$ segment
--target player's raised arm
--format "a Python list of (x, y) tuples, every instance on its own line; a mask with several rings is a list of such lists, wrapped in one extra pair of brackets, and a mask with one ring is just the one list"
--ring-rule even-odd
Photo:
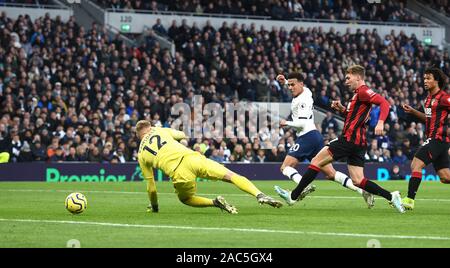
[(151, 209), (152, 212), (158, 212), (159, 210), (157, 193), (156, 184), (154, 178), (153, 168), (151, 167), (147, 167), (147, 166), (143, 160), (139, 159), (139, 164), (144, 178), (147, 182), (147, 192), (149, 197)]
[(423, 113), (413, 108), (409, 105), (407, 104), (403, 104), (402, 107), (406, 113), (411, 114), (418, 118), (420, 121), (425, 122), (426, 122), (426, 115)]
[(284, 75), (282, 74), (278, 74), (280, 75), (277, 75), (276, 79), (279, 83), (281, 87), (286, 86), (287, 86), (287, 81)]

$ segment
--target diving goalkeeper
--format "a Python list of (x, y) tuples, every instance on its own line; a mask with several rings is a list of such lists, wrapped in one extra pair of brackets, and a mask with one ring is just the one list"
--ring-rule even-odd
[(141, 141), (138, 153), (138, 160), (145, 180), (147, 180), (147, 190), (149, 197), (151, 210), (158, 213), (158, 201), (153, 169), (161, 169), (167, 176), (171, 178), (177, 194), (180, 201), (188, 206), (197, 207), (217, 207), (232, 214), (236, 214), (237, 210), (234, 206), (230, 205), (223, 197), (219, 196), (214, 199), (207, 198), (196, 195), (196, 178), (198, 177), (210, 180), (218, 180), (234, 184), (240, 189), (255, 197), (260, 204), (266, 204), (278, 208), (282, 206), (281, 202), (270, 197), (261, 192), (255, 185), (246, 178), (231, 171), (222, 165), (186, 147), (177, 141), (187, 138), (183, 132), (168, 128), (152, 127), (150, 121), (142, 120), (136, 123), (136, 135)]

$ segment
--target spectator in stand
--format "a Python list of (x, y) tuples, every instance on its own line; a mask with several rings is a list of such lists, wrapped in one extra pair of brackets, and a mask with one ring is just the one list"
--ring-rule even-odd
[(62, 147), (60, 147), (58, 146), (55, 150), (54, 155), (53, 153), (51, 157), (49, 157), (49, 162), (50, 162), (54, 163), (59, 162), (57, 163), (65, 161), (65, 158), (64, 153)]
[(234, 146), (233, 152), (230, 157), (230, 161), (233, 162), (241, 162), (243, 159), (245, 154), (243, 148), (241, 144), (238, 144)]
[[(78, 159), (78, 161), (83, 162), (91, 161), (90, 160), (90, 159), (86, 149), (87, 147), (86, 143), (81, 145), (78, 145), (76, 149), (77, 153), (76, 155)], [(92, 162), (98, 162), (100, 161), (96, 161), (96, 159), (92, 159), (95, 160)], [(98, 154), (98, 149), (97, 147), (93, 146), (96, 148), (97, 148), (97, 152)]]
[(93, 146), (93, 148), (89, 150), (88, 161), (91, 162), (100, 163), (102, 160), (102, 156), (101, 156), (99, 148), (95, 146)]
[(400, 169), (398, 165), (394, 165), (391, 171), (390, 170), (390, 175), (389, 180), (405, 180), (405, 178), (403, 174), (402, 175)]
[(46, 161), (47, 159), (46, 151), (44, 147), (42, 147), (42, 145), (40, 141), (37, 141), (32, 144), (31, 149), (33, 160), (34, 161)]
[(383, 133), (383, 135), (377, 136), (376, 141), (377, 139), (377, 147), (383, 150), (386, 149), (391, 149), (392, 147), (391, 141), (387, 135), (387, 130), (388, 129), (384, 128)]
[(79, 161), (76, 151), (76, 147), (72, 146), (70, 146), (69, 152), (67, 156), (66, 157), (65, 161), (71, 162), (75, 162)]
[(382, 152), (382, 157), (383, 161), (381, 162), (389, 163), (393, 162), (392, 158), (391, 157), (391, 151), (387, 149), (383, 149)]
[(404, 139), (403, 142), (401, 149), (403, 153), (407, 158), (408, 160), (412, 160), (414, 156), (416, 150), (415, 149), (411, 147), (411, 143), (409, 139)]
[(433, 9), (447, 16), (448, 17), (450, 17), (450, 2), (447, 0), (429, 0), (425, 2), (424, 1), (420, 1), (424, 4), (430, 5)]
[(267, 158), (265, 154), (265, 150), (261, 149), (260, 148), (257, 152), (257, 153), (254, 159), (254, 162), (258, 163), (262, 163), (267, 162)]
[(210, 157), (209, 158), (217, 162), (222, 163), (224, 162), (224, 158), (223, 155), (220, 154), (220, 150), (216, 149), (213, 149)]
[(161, 19), (158, 18), (156, 22), (152, 27), (153, 31), (159, 34), (159, 35), (166, 36), (168, 35), (167, 31), (163, 25), (162, 26)]
[(31, 150), (31, 148), (27, 141), (24, 141), (24, 143), (22, 147), (21, 148), (19, 156), (17, 160), (19, 162), (32, 162), (33, 160), (33, 156)]
[[(369, 4), (359, 1), (327, 1), (293, 0), (261, 1), (257, 2), (253, 1), (238, 0), (234, 1), (218, 1), (218, 2), (191, 0), (168, 0), (150, 1), (112, 0), (95, 0), (98, 4), (105, 8), (120, 9), (126, 9), (132, 12), (135, 10), (151, 10), (155, 11), (162, 10), (189, 12), (200, 14), (202, 13), (221, 14), (230, 14), (260, 16), (264, 16), (279, 20), (292, 20), (298, 18), (306, 18), (339, 20), (355, 20), (359, 19), (369, 21), (415, 22), (421, 22), (421, 18), (408, 11), (405, 7), (406, 0), (381, 2), (380, 4)], [(434, 0), (436, 6), (441, 7), (443, 0)], [(444, 12), (449, 11), (447, 4), (446, 8), (439, 8)]]
[(392, 159), (392, 162), (396, 164), (401, 165), (405, 164), (408, 160), (408, 158), (404, 155), (402, 150), (399, 147), (396, 151), (395, 155)]
[(124, 156), (123, 150), (122, 148), (118, 148), (113, 154), (113, 158), (118, 159), (116, 160), (120, 163), (125, 163), (126, 161), (125, 154)]
[(410, 142), (412, 148), (416, 148), (419, 146), (420, 142), (420, 138), (416, 129), (416, 123), (412, 122), (410, 127), (407, 130), (407, 138)]
[(327, 108), (329, 105), (330, 101), (330, 97), (328, 96), (327, 95), (326, 89), (322, 89), (324, 90), (321, 90), (320, 95), (316, 100), (316, 105), (320, 106), (318, 107)]
[(254, 157), (252, 152), (250, 151), (246, 151), (245, 154), (244, 158), (242, 160), (243, 163), (251, 163), (255, 162), (255, 157)]
[(329, 129), (331, 129), (335, 132), (333, 133), (338, 133), (339, 129), (338, 123), (333, 114), (329, 111), (326, 114), (326, 116), (322, 122), (321, 126), (323, 135), (327, 134), (329, 131)]
[(12, 152), (12, 162), (17, 162), (19, 158), (23, 143), (20, 139), (20, 137), (14, 130), (11, 135), (12, 135), (12, 140), (11, 144)]
[(279, 144), (278, 147), (278, 156), (275, 162), (282, 162), (285, 158), (287, 154), (286, 148), (284, 144)]
[(389, 140), (394, 141), (396, 147), (401, 145), (402, 141), (406, 138), (406, 134), (405, 131), (402, 130), (402, 126), (397, 122), (396, 122), (393, 127), (394, 128), (390, 128), (389, 135)]
[(379, 162), (379, 159), (382, 153), (378, 147), (378, 143), (377, 140), (372, 140), (370, 146), (370, 147), (365, 156), (366, 161), (371, 162)]
[(107, 163), (111, 162), (112, 158), (113, 160), (113, 155), (111, 153), (109, 148), (108, 147), (104, 147), (101, 156), (101, 163)]

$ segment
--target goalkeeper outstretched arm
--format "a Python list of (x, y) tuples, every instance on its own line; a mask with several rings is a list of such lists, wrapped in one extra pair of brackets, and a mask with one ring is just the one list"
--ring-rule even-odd
[(154, 178), (152, 178), (147, 180), (147, 190), (151, 206), (152, 213), (153, 212), (158, 212), (159, 210), (158, 199), (157, 195), (156, 186)]
[(139, 160), (139, 164), (144, 178), (147, 182), (147, 191), (151, 207), (152, 212), (158, 212), (159, 210), (157, 193), (156, 184), (154, 178), (153, 168), (151, 167), (147, 167), (144, 162), (140, 159)]

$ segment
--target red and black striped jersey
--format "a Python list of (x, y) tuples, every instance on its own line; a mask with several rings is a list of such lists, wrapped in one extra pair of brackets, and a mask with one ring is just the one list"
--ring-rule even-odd
[(428, 95), (426, 99), (424, 109), (425, 107), (426, 125), (426, 132), (427, 138), (435, 139), (446, 142), (450, 142), (449, 134), (447, 134), (448, 122), (447, 118), (449, 113), (450, 105), (450, 95), (446, 94), (442, 89), (433, 95)]
[(358, 88), (347, 107), (346, 113), (346, 117), (342, 134), (348, 142), (350, 142), (358, 146), (367, 146), (366, 133), (366, 124), (369, 118), (372, 104), (380, 105), (380, 120), (385, 120), (389, 112), (389, 103), (385, 99), (365, 85)]

